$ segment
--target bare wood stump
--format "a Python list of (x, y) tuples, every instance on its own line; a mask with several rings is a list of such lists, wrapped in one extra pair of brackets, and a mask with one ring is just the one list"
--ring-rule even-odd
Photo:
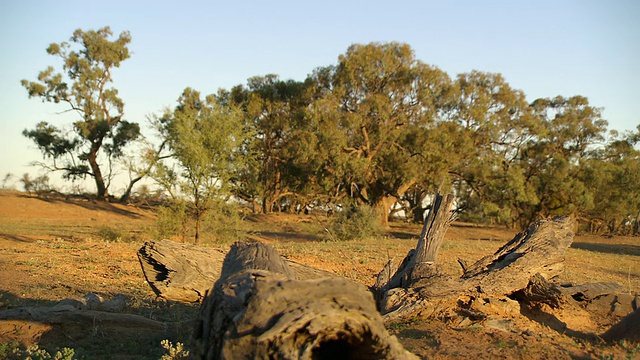
[[(202, 247), (165, 240), (147, 242), (138, 250), (138, 256), (146, 281), (157, 295), (168, 300), (183, 302), (199, 302), (203, 300), (206, 293), (220, 276), (226, 252), (222, 249)], [(296, 278), (301, 280), (318, 278), (337, 277), (337, 275), (324, 271), (299, 264), (289, 260), (284, 260), (292, 270)]]
[(335, 278), (300, 281), (295, 279), (294, 273), (273, 248), (265, 244), (239, 242), (234, 245), (225, 259), (221, 276), (204, 302), (194, 337), (194, 354), (196, 358), (207, 359), (227, 358), (340, 359), (405, 359), (416, 358), (400, 345), (396, 338), (388, 334), (377, 311), (371, 294), (365, 286), (347, 280)]

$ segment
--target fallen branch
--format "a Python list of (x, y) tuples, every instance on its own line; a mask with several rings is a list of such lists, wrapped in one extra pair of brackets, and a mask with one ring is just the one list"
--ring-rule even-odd
[(394, 336), (389, 335), (384, 326), (380, 315), (376, 310), (372, 295), (363, 285), (344, 279), (296, 280), (293, 272), (273, 248), (265, 244), (240, 242), (233, 245), (225, 260), (221, 276), (204, 302), (195, 335), (195, 357), (204, 359), (225, 358), (259, 358), (322, 359), (335, 357), (354, 359), (412, 359), (416, 357), (406, 351)]

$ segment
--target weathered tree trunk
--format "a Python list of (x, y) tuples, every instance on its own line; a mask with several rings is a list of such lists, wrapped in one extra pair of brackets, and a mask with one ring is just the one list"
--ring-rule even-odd
[(416, 248), (415, 256), (413, 256), (409, 265), (411, 269), (411, 279), (415, 280), (426, 277), (431, 275), (434, 270), (434, 266), (436, 262), (438, 253), (444, 239), (444, 235), (453, 219), (453, 215), (450, 211), (455, 197), (450, 193), (444, 198), (438, 194), (435, 199), (432, 209), (425, 220)]
[(458, 306), (460, 297), (472, 299), (483, 297), (504, 297), (526, 288), (533, 276), (540, 276), (544, 279), (549, 279), (559, 274), (561, 269), (565, 251), (570, 245), (573, 239), (573, 221), (569, 216), (540, 221), (530, 226), (528, 230), (517, 235), (494, 254), (483, 258), (469, 266), (463, 266), (464, 273), (459, 279), (438, 271), (435, 261), (445, 233), (451, 221), (452, 216), (450, 208), (453, 201), (453, 195), (438, 196), (427, 218), (416, 249), (409, 252), (400, 265), (389, 262), (380, 273), (373, 289), (378, 300), (378, 306), (386, 321), (390, 322), (412, 317), (418, 314), (442, 311)]
[[(223, 262), (226, 252), (220, 249), (200, 247), (188, 244), (178, 243), (168, 240), (146, 242), (138, 252), (138, 257), (146, 280), (157, 295), (168, 300), (183, 302), (198, 302), (203, 300), (207, 291), (211, 289), (211, 285), (220, 277)], [(302, 265), (289, 260), (285, 260), (294, 273), (296, 279), (301, 280), (332, 277), (337, 277), (337, 275)]]
[(296, 280), (293, 269), (270, 246), (259, 243), (235, 243), (225, 258), (221, 276), (204, 302), (194, 337), (194, 356), (203, 359), (248, 358), (319, 359), (331, 358), (348, 359), (405, 359), (416, 358), (400, 345), (396, 338), (388, 334), (377, 311), (371, 294), (365, 286), (344, 279)]

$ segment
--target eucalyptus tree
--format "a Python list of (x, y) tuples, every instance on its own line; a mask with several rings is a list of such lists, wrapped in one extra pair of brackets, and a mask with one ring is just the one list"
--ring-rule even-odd
[(124, 147), (140, 135), (139, 125), (124, 119), (124, 102), (118, 95), (118, 89), (109, 86), (113, 80), (113, 70), (130, 57), (128, 45), (132, 41), (129, 32), (122, 32), (117, 38), (112, 39), (113, 34), (109, 26), (96, 30), (83, 31), (79, 29), (74, 32), (69, 42), (51, 43), (47, 49), (48, 54), (61, 58), (63, 72), (57, 72), (51, 66), (39, 73), (37, 81), (22, 80), (22, 85), (27, 89), (29, 96), (41, 98), (44, 102), (61, 103), (67, 106), (63, 111), (78, 114), (78, 120), (73, 123), (73, 131), (66, 131), (47, 122), (39, 122), (34, 130), (23, 130), (23, 135), (33, 140), (50, 164), (41, 164), (52, 170), (62, 170), (66, 179), (91, 177), (95, 182), (97, 199), (105, 199), (109, 197), (108, 189), (113, 170), (114, 160), (122, 156)]
[(456, 151), (452, 153), (454, 160), (449, 172), (458, 198), (459, 206), (476, 221), (486, 217), (508, 224), (513, 224), (519, 216), (514, 211), (514, 204), (536, 201), (531, 189), (527, 187), (519, 163), (523, 145), (535, 138), (540, 129), (533, 117), (531, 110), (523, 92), (512, 88), (500, 74), (473, 71), (459, 75), (455, 81), (456, 91), (455, 99), (448, 111), (449, 132), (456, 142)]
[(585, 160), (579, 170), (578, 179), (585, 185), (592, 206), (580, 209), (577, 216), (588, 224), (587, 230), (593, 233), (602, 233), (606, 231), (611, 234), (618, 233), (622, 230), (637, 236), (640, 231), (640, 158), (640, 124), (635, 132), (628, 132), (621, 134), (614, 132), (605, 146), (599, 147), (592, 151), (592, 155)]
[(233, 104), (227, 103), (223, 96), (209, 95), (203, 99), (199, 92), (187, 87), (178, 100), (178, 104), (173, 111), (167, 110), (164, 115), (156, 119), (155, 125), (169, 153), (164, 155), (154, 157), (157, 161), (152, 176), (176, 200), (186, 198), (189, 211), (195, 221), (195, 242), (200, 243), (201, 223), (203, 218), (215, 205), (228, 200), (232, 191), (232, 187), (239, 171), (243, 168), (246, 158), (242, 151), (242, 146), (249, 134), (243, 127), (243, 115), (241, 110)]
[(357, 202), (377, 207), (382, 217), (386, 222), (390, 201), (394, 201), (421, 178), (421, 172), (426, 171), (421, 165), (423, 149), (419, 149), (415, 129), (422, 127), (426, 129), (434, 123), (439, 105), (438, 101), (448, 89), (448, 76), (441, 70), (418, 61), (409, 45), (393, 42), (387, 43), (356, 44), (349, 47), (346, 53), (340, 56), (336, 66), (323, 68), (315, 72), (311, 80), (316, 84), (315, 99), (308, 108), (308, 118), (316, 139), (311, 145), (316, 145), (318, 178), (326, 192), (340, 194)]
[(247, 149), (254, 154), (252, 162), (248, 163), (243, 175), (243, 186), (238, 188), (236, 195), (250, 202), (259, 201), (263, 212), (267, 213), (272, 211), (282, 203), (285, 198), (292, 198), (304, 183), (304, 176), (296, 170), (297, 154), (301, 147), (299, 133), (307, 101), (305, 97), (305, 83), (289, 80), (283, 81), (276, 75), (270, 74), (265, 76), (256, 76), (247, 80), (247, 87), (237, 86), (228, 94), (230, 99), (241, 105), (244, 111), (247, 128), (252, 130), (253, 136), (248, 140)]
[(567, 97), (558, 96), (554, 98), (543, 98), (535, 100), (531, 105), (536, 121), (544, 127), (535, 139), (527, 144), (522, 151), (521, 161), (525, 182), (535, 193), (536, 201), (521, 209), (519, 216), (523, 225), (541, 218), (561, 214), (580, 213), (593, 206), (592, 197), (586, 185), (578, 175), (595, 148), (604, 145), (607, 121), (602, 118), (600, 109), (590, 105), (587, 98), (580, 96)]

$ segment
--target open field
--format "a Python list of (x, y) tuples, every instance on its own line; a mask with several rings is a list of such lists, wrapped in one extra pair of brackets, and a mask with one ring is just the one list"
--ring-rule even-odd
[[(76, 349), (76, 354), (93, 358), (141, 358), (158, 359), (162, 354), (161, 339), (187, 342), (190, 335), (189, 319), (197, 315), (198, 307), (194, 304), (178, 304), (157, 299), (144, 279), (136, 254), (144, 241), (152, 239), (155, 215), (152, 209), (94, 202), (90, 200), (38, 199), (19, 192), (0, 191), (0, 310), (24, 306), (48, 306), (66, 298), (78, 298), (92, 292), (108, 298), (121, 294), (127, 298), (125, 311), (161, 321), (178, 324), (161, 336), (140, 334), (134, 338), (107, 337), (97, 329), (81, 340), (47, 333), (46, 329), (27, 324), (0, 324), (0, 343), (16, 339), (28, 343), (36, 341), (48, 349), (66, 346)], [(440, 320), (413, 319), (410, 323), (393, 325), (390, 329), (408, 349), (421, 356), (432, 358), (470, 357), (478, 358), (630, 358), (640, 355), (640, 347), (628, 344), (608, 346), (589, 340), (567, 336), (542, 325), (530, 328), (526, 333), (477, 327), (457, 329)], [(248, 215), (249, 238), (271, 244), (283, 255), (295, 261), (335, 273), (368, 285), (373, 284), (376, 275), (387, 260), (393, 257), (402, 258), (416, 243), (421, 226), (394, 222), (384, 238), (359, 241), (324, 242), (324, 218), (314, 216), (274, 215)], [(572, 247), (567, 251), (565, 270), (560, 281), (577, 284), (590, 282), (611, 281), (619, 283), (631, 294), (640, 293), (640, 239), (628, 237), (608, 238), (582, 235), (576, 237)], [(515, 231), (503, 228), (479, 227), (467, 224), (454, 224), (448, 232), (439, 259), (448, 273), (460, 274), (456, 258), (472, 261), (491, 253), (515, 235)], [(597, 324), (598, 331), (604, 331), (616, 318)], [(231, 244), (206, 244), (226, 248)]]

